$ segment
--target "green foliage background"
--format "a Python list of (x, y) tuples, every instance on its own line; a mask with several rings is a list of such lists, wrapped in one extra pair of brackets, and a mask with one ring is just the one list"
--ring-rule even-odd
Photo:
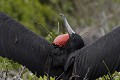
[[(9, 15), (10, 16), (17, 20), (21, 23), (23, 24), (38, 34), (42, 34), (42, 32), (40, 31), (43, 31), (39, 28), (41, 28), (40, 25), (37, 25), (37, 22), (40, 22), (42, 25), (47, 26), (50, 24), (55, 22), (57, 18), (55, 18), (56, 16), (56, 14), (54, 10), (50, 7), (46, 5), (40, 3), (39, 0), (15, 0), (17, 1), (11, 0), (1, 0), (0, 3), (0, 11), (2, 11)], [(46, 35), (46, 33), (45, 33), (42, 35)]]
[[(119, 17), (120, 11), (120, 0), (63, 0), (65, 1), (61, 0), (0, 0), (0, 10), (18, 21), (39, 35), (44, 37), (50, 41), (51, 43), (55, 37), (59, 34), (61, 33), (65, 33), (65, 30), (62, 22), (60, 17), (59, 16), (60, 13), (64, 13), (69, 19), (69, 21), (75, 30), (79, 28), (80, 30), (78, 31), (81, 31), (82, 28), (96, 26), (96, 27), (100, 27), (103, 26), (102, 21), (105, 19), (103, 18), (105, 15), (106, 19), (107, 20), (105, 20), (109, 27), (109, 28), (113, 28), (112, 27), (120, 24), (120, 15)], [(4, 59), (0, 57), (0, 70), (14, 70), (19, 72), (19, 69), (21, 69), (21, 65), (18, 65), (18, 64), (6, 59)], [(33, 80), (33, 78), (37, 80), (39, 79), (35, 76), (36, 75), (34, 75), (26, 77), (30, 80)], [(23, 75), (24, 80), (26, 80), (25, 75), (29, 75), (28, 70), (26, 70)], [(114, 75), (117, 75), (117, 79), (116, 77), (115, 80), (119, 80), (119, 73), (115, 73)], [(104, 78), (102, 78), (99, 80), (104, 80)]]

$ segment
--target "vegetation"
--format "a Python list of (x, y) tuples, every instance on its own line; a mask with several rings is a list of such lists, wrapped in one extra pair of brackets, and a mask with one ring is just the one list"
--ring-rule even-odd
[[(0, 0), (0, 10), (18, 21), (22, 24), (26, 26), (33, 31), (39, 35), (43, 36), (48, 40), (51, 42), (52, 42), (55, 37), (59, 34), (61, 33), (65, 33), (65, 30), (62, 24), (62, 22), (59, 16), (60, 13), (64, 13), (69, 19), (69, 23), (70, 22), (72, 26), (77, 26), (73, 28), (79, 32), (83, 29), (87, 27), (103, 27), (107, 28), (107, 32), (115, 26), (119, 25), (120, 17), (119, 15), (120, 11), (120, 0), (80, 0), (82, 1), (76, 0), (63, 0), (65, 1), (59, 0), (14, 0)], [(23, 78), (23, 80), (42, 80), (42, 77), (38, 78), (34, 75), (27, 69), (20, 65), (19, 64), (5, 58), (0, 57), (0, 76), (5, 77), (5, 76), (1, 74), (7, 73), (10, 77), (14, 77), (15, 76)], [(120, 73), (116, 72), (112, 75), (113, 77), (113, 79), (118, 80), (120, 79)], [(103, 77), (96, 80), (108, 80), (109, 78), (109, 76), (105, 76)], [(51, 80), (54, 80), (54, 78), (51, 78)], [(46, 76), (43, 78), (46, 79)], [(20, 74), (21, 76), (17, 75)]]

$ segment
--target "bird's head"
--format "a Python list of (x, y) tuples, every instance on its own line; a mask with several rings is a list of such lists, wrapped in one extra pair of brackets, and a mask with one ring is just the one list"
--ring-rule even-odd
[(60, 15), (64, 21), (65, 25), (65, 26), (67, 29), (68, 33), (67, 34), (63, 34), (58, 36), (54, 39), (53, 44), (59, 46), (60, 47), (64, 47), (65, 48), (73, 51), (81, 48), (84, 46), (84, 42), (80, 35), (75, 33), (70, 26), (66, 18), (63, 14), (60, 14)]

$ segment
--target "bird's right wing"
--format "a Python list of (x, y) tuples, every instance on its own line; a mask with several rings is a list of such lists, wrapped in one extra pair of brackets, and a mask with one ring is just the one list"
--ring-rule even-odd
[(16, 21), (12, 19), (12, 18), (1, 12), (0, 13), (0, 56), (5, 57), (9, 58), (7, 59), (12, 59), (12, 60), (21, 64), (24, 66), (25, 66), (29, 69), (34, 73), (37, 73), (38, 76), (41, 75), (43, 76), (45, 73), (46, 67), (49, 67), (46, 65), (48, 58), (49, 60), (49, 55), (52, 54), (52, 50), (55, 48), (50, 43), (41, 37), (37, 35), (22, 25)]
[(77, 79), (75, 80), (83, 80), (83, 78), (88, 78), (88, 80), (93, 80), (108, 73), (113, 73), (115, 71), (120, 71), (120, 27), (117, 28), (111, 32), (100, 38), (92, 43), (88, 45), (87, 45), (81, 49), (72, 53), (71, 54), (68, 59), (65, 66), (65, 71), (68, 71), (69, 66), (73, 63), (74, 64), (73, 71), (71, 76), (75, 78)]

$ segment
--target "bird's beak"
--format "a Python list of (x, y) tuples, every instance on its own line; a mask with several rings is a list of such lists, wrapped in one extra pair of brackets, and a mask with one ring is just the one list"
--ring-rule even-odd
[(75, 33), (71, 27), (70, 26), (66, 18), (63, 14), (60, 14), (60, 15), (64, 21), (65, 25), (66, 29), (67, 27), (68, 32), (70, 35), (75, 34)]

